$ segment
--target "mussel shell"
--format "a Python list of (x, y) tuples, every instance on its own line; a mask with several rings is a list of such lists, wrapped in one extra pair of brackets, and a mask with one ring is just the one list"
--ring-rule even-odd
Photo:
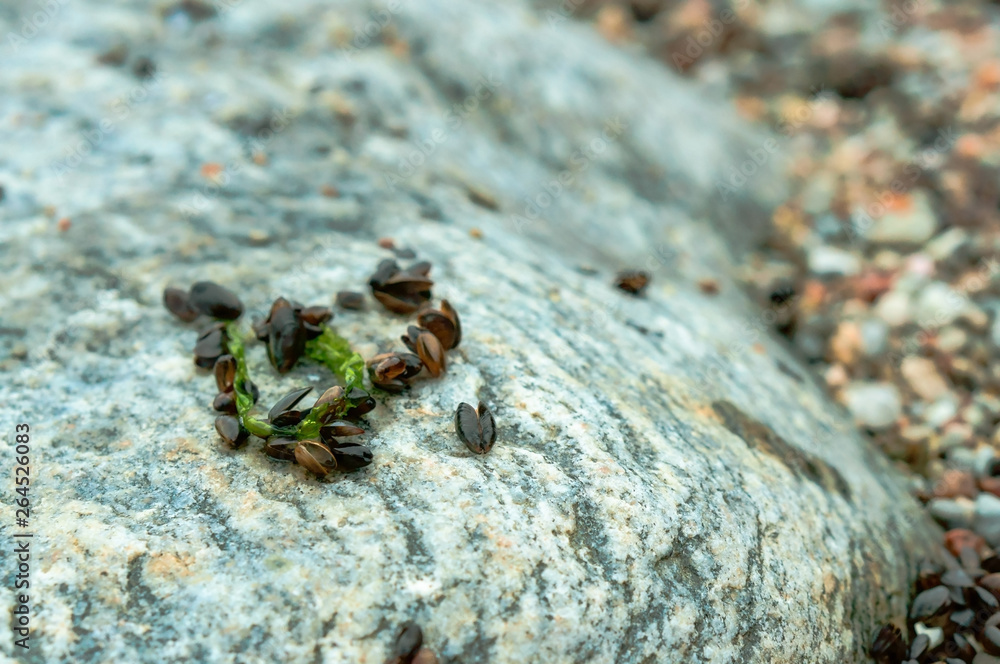
[(194, 284), (191, 288), (189, 295), (189, 301), (192, 308), (202, 313), (218, 319), (229, 320), (238, 318), (243, 313), (243, 305), (235, 294), (216, 283), (209, 281), (202, 281)]
[(240, 447), (247, 441), (249, 434), (241, 425), (237, 418), (229, 415), (219, 415), (215, 421), (215, 426), (216, 430), (227, 446), (234, 449)]
[(198, 318), (199, 312), (191, 306), (187, 292), (181, 289), (169, 287), (164, 290), (163, 297), (163, 301), (166, 308), (175, 316), (185, 322), (190, 322)]
[(293, 452), (296, 462), (315, 474), (322, 477), (337, 468), (337, 462), (331, 451), (319, 441), (311, 440), (300, 441)]
[(276, 459), (291, 461), (295, 461), (295, 448), (298, 444), (297, 440), (293, 438), (278, 436), (271, 436), (267, 441), (264, 447), (264, 452), (269, 456)]

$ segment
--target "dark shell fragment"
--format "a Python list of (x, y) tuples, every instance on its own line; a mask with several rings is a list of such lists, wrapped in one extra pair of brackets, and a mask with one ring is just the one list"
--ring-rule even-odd
[(236, 295), (218, 284), (208, 281), (194, 283), (190, 290), (189, 299), (191, 307), (200, 312), (214, 318), (225, 320), (232, 320), (238, 318), (243, 313), (243, 305)]
[(477, 454), (486, 454), (492, 449), (496, 440), (496, 429), (494, 417), (484, 402), (480, 401), (477, 409), (466, 403), (462, 403), (458, 406), (455, 417), (455, 425), (457, 434), (464, 444), (473, 452)]
[(621, 272), (616, 276), (614, 284), (617, 288), (625, 292), (635, 295), (640, 295), (646, 288), (650, 280), (649, 274), (640, 270), (627, 270)]
[(336, 294), (336, 303), (338, 307), (351, 310), (359, 310), (363, 308), (364, 304), (364, 296), (362, 293), (354, 291), (341, 291)]

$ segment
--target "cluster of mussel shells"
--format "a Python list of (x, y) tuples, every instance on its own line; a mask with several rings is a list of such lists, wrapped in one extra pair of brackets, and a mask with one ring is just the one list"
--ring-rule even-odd
[(948, 567), (926, 561), (921, 565), (916, 586), (917, 594), (910, 607), (908, 625), (912, 639), (908, 644), (898, 625), (887, 624), (877, 633), (870, 650), (871, 657), (880, 664), (928, 664), (942, 662), (948, 664), (1000, 664), (1000, 557), (992, 554), (982, 559), (974, 546), (964, 546), (959, 549), (957, 558), (948, 557)]
[(271, 458), (295, 462), (317, 475), (324, 476), (334, 470), (349, 471), (359, 469), (372, 463), (373, 453), (369, 447), (354, 441), (346, 442), (340, 439), (356, 437), (366, 432), (356, 424), (360, 417), (375, 408), (375, 401), (364, 390), (355, 389), (347, 395), (343, 387), (335, 386), (330, 388), (309, 408), (300, 407), (301, 400), (313, 390), (310, 386), (291, 391), (276, 403), (269, 413), (269, 421), (272, 427), (278, 430), (296, 426), (310, 415), (313, 410), (326, 406), (318, 421), (320, 425), (319, 439), (298, 440), (294, 435), (276, 433), (266, 440), (264, 451)]
[(402, 392), (425, 367), (432, 377), (438, 377), (446, 371), (446, 351), (457, 347), (461, 340), (461, 323), (457, 312), (447, 300), (442, 300), (438, 310), (429, 306), (433, 282), (429, 279), (430, 263), (420, 262), (403, 271), (392, 258), (380, 263), (368, 282), (376, 299), (392, 312), (404, 314), (418, 312), (418, 326), (410, 325), (401, 339), (410, 352), (390, 352), (377, 355), (367, 362), (373, 384), (383, 390), (394, 393)]
[(256, 338), (266, 344), (269, 361), (278, 373), (286, 373), (294, 367), (305, 351), (306, 343), (322, 334), (322, 325), (332, 318), (333, 314), (331, 308), (320, 306), (306, 307), (297, 302), (291, 302), (280, 296), (273, 303), (268, 316), (265, 320), (256, 322), (253, 327)]

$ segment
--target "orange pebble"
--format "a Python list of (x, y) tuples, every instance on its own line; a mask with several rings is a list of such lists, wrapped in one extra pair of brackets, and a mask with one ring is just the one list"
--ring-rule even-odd
[(971, 548), (977, 552), (985, 546), (985, 540), (979, 535), (967, 529), (958, 528), (950, 530), (945, 534), (944, 540), (945, 546), (949, 552), (957, 557), (964, 548)]
[(68, 231), (71, 227), (71, 220), (67, 217), (63, 217), (58, 220), (57, 225), (59, 231), (64, 232)]
[(214, 162), (209, 162), (202, 165), (200, 171), (201, 175), (207, 178), (213, 178), (221, 173), (223, 169), (221, 164)]

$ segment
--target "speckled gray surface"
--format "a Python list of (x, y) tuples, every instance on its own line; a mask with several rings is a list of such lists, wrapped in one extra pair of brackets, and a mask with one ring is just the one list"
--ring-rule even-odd
[[(1, 90), (0, 215), (0, 451), (8, 459), (14, 422), (34, 427), (35, 645), (25, 662), (382, 662), (397, 623), (416, 619), (443, 662), (857, 662), (876, 622), (904, 612), (908, 580), (930, 527), (888, 469), (780, 346), (760, 333), (768, 316), (749, 307), (726, 277), (731, 258), (711, 227), (729, 228), (732, 248), (754, 236), (776, 189), (765, 171), (734, 196), (720, 197), (715, 184), (767, 138), (742, 130), (727, 107), (569, 22), (552, 25), (515, 3), (405, 2), (395, 5), (235, 2), (207, 21), (137, 3), (66, 2), (32, 38), (4, 44)], [(197, 373), (188, 355), (195, 333), (170, 318), (159, 304), (162, 287), (210, 277), (235, 289), (258, 316), (276, 295), (329, 304), (336, 290), (361, 287), (384, 251), (374, 241), (387, 235), (434, 263), (435, 295), (449, 298), (462, 314), (466, 335), (445, 376), (385, 402), (369, 417), (374, 465), (321, 483), (254, 450), (222, 450), (211, 427), (212, 379)], [(493, 407), (501, 434), (492, 454), (475, 458), (456, 440), (450, 420), (457, 402), (479, 398)], [(407, 323), (370, 305), (365, 312), (339, 312), (333, 324), (367, 356), (392, 345)], [(255, 345), (248, 351), (266, 403), (298, 384), (329, 385), (326, 372), (308, 364), (278, 380)], [(655, 279), (645, 299), (630, 298), (608, 287), (616, 268), (650, 268)], [(0, 9), (5, 34), (37, 5), (13, 2)], [(368, 45), (354, 40), (382, 7), (389, 22)], [(119, 42), (129, 49), (120, 66), (94, 61)], [(705, 296), (695, 284), (707, 276), (721, 281), (721, 295)], [(141, 56), (158, 66), (151, 80), (132, 73)], [(5, 633), (0, 658), (19, 657)]]

